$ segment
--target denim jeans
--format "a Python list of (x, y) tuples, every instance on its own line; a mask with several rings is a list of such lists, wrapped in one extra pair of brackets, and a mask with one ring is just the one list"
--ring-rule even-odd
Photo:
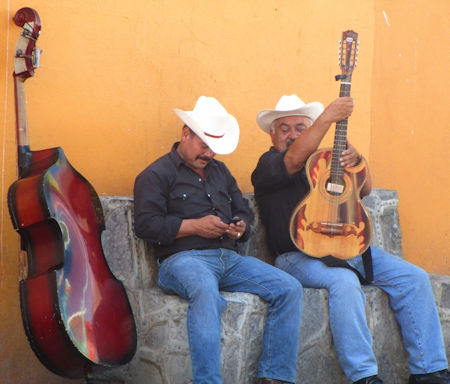
[[(344, 373), (352, 382), (378, 373), (378, 369), (376, 359), (372, 349), (372, 339), (367, 325), (365, 311), (365, 296), (356, 274), (349, 269), (328, 267), (318, 259), (307, 256), (300, 252), (288, 252), (277, 257), (275, 265), (298, 279), (305, 288), (326, 288), (329, 292), (329, 306), (330, 326), (337, 355)], [(408, 366), (411, 373), (416, 374), (432, 372), (448, 368), (442, 332), (431, 286), (427, 273), (420, 268), (388, 253), (377, 247), (372, 247), (374, 278), (373, 286), (377, 286), (388, 294), (391, 306), (401, 330), (404, 346), (409, 355)], [(362, 258), (359, 256), (348, 261), (359, 271), (363, 271)]]
[(300, 283), (290, 275), (254, 257), (242, 256), (235, 252), (227, 249), (213, 249), (211, 250), (193, 250), (177, 253), (164, 260), (160, 266), (158, 284), (165, 292), (177, 294), (189, 301), (187, 316), (187, 328), (194, 380), (194, 384), (218, 384), (222, 382), (220, 367), (220, 331), (221, 315), (226, 306), (226, 301), (219, 295), (219, 290), (231, 292), (246, 292), (258, 295), (268, 304), (268, 312), (263, 335), (263, 347), (258, 368), (258, 377), (267, 377), (295, 383), (302, 300), (303, 291)]

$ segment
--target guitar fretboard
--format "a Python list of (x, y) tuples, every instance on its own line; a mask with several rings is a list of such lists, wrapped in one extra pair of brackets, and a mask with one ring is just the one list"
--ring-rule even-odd
[[(344, 170), (340, 162), (340, 158), (342, 153), (347, 147), (347, 130), (348, 118), (344, 119), (336, 123), (336, 130), (334, 140), (330, 173), (330, 179), (331, 183), (336, 184), (342, 184), (342, 179)], [(351, 82), (351, 75), (347, 75), (341, 80), (339, 97), (346, 97), (350, 96)]]

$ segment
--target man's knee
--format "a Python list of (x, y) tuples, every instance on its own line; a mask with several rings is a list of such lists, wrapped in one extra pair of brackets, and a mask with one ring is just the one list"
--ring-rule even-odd
[(297, 299), (301, 301), (303, 298), (303, 287), (301, 283), (295, 278), (289, 274), (285, 273), (285, 281), (283, 287), (283, 295), (290, 297), (293, 299)]
[(360, 295), (362, 291), (361, 284), (358, 277), (355, 273), (348, 269), (342, 268), (336, 268), (336, 274), (335, 278), (330, 281), (329, 291), (330, 295), (349, 295), (347, 296)]
[(411, 266), (409, 272), (410, 278), (410, 282), (415, 286), (422, 289), (422, 288), (430, 285), (430, 281), (428, 273), (423, 269), (415, 265), (411, 264)]

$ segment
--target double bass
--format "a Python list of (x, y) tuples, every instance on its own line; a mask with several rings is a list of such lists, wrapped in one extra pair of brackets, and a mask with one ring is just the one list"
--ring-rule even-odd
[(136, 350), (136, 327), (130, 304), (123, 284), (114, 277), (107, 264), (101, 245), (101, 233), (105, 227), (103, 213), (99, 197), (90, 183), (71, 166), (61, 147), (32, 151), (29, 144), (25, 104), (24, 81), (34, 75), (34, 69), (39, 66), (39, 49), (35, 46), (41, 29), (39, 14), (34, 9), (26, 7), (19, 10), (13, 18), (15, 24), (23, 28), (16, 49), (14, 64), (14, 75), (16, 110), (16, 125), (18, 156), (18, 178), (8, 189), (8, 207), (14, 228), (20, 236), (20, 246), (24, 261), (19, 281), (21, 313), (26, 334), (32, 349), (43, 365), (60, 376), (71, 378), (88, 378), (93, 366), (112, 367), (124, 364), (131, 360)]

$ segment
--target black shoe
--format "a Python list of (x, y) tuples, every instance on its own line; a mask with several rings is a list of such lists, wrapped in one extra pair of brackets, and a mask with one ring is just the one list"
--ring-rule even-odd
[(354, 384), (383, 384), (383, 381), (376, 375), (368, 377), (364, 378), (363, 378), (353, 383)]
[(426, 374), (412, 374), (409, 379), (408, 384), (450, 384), (450, 372), (446, 369), (444, 370), (430, 373)]
[(256, 380), (256, 384), (292, 384), (292, 383), (281, 381), (276, 379), (268, 378), (259, 378)]

